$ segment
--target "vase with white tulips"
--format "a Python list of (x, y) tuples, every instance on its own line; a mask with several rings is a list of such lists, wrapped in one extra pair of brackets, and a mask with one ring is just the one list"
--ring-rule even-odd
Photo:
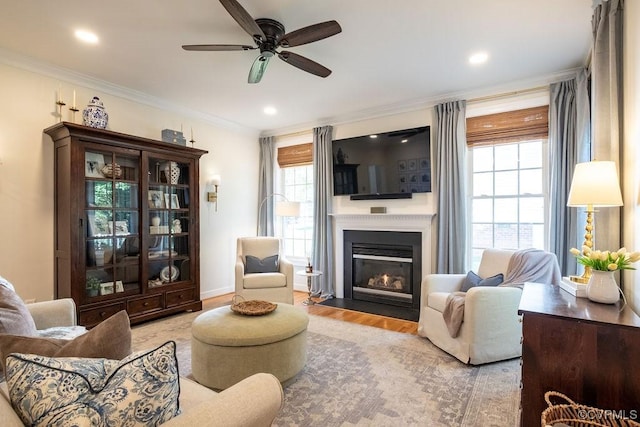
[(591, 267), (592, 270), (603, 271), (612, 271), (628, 269), (634, 270), (632, 264), (640, 260), (640, 252), (629, 252), (623, 247), (614, 252), (608, 251), (592, 250), (588, 246), (583, 246), (583, 251), (573, 248), (569, 251), (577, 258), (577, 262), (583, 265)]
[(570, 249), (571, 254), (576, 257), (577, 262), (592, 269), (591, 274), (587, 287), (587, 297), (593, 301), (603, 303), (614, 303), (618, 301), (620, 296), (620, 290), (613, 276), (614, 272), (620, 270), (635, 270), (632, 264), (640, 260), (640, 252), (629, 252), (623, 247), (615, 251), (604, 251), (594, 250), (584, 245), (582, 251), (575, 248)]

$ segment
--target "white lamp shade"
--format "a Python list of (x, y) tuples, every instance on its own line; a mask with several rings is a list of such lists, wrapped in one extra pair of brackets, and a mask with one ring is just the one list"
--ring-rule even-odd
[(568, 199), (567, 206), (576, 207), (582, 206), (607, 207), (623, 206), (623, 202), (620, 187), (616, 166), (613, 161), (592, 161), (590, 162), (578, 163), (575, 168)]
[(221, 176), (219, 175), (213, 175), (210, 180), (210, 184), (214, 186), (219, 186), (221, 183)]
[(284, 201), (280, 201), (275, 203), (275, 214), (278, 216), (283, 216), (283, 217), (287, 216), (296, 217), (300, 215), (300, 202)]

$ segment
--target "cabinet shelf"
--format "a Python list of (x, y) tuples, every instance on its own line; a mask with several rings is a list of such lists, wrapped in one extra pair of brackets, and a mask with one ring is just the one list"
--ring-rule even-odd
[[(44, 133), (50, 136), (55, 146), (55, 298), (73, 298), (77, 305), (79, 324), (91, 327), (121, 310), (127, 310), (132, 324), (184, 310), (200, 310), (199, 257), (199, 159), (206, 151), (150, 139), (63, 122), (45, 129)], [(100, 287), (98, 296), (88, 289), (90, 285)], [(167, 231), (153, 234), (152, 218), (157, 230)], [(161, 256), (149, 257), (155, 251), (163, 251)]]

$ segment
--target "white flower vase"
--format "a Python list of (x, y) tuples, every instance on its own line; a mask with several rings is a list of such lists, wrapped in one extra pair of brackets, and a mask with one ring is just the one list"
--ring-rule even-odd
[(166, 162), (164, 168), (165, 177), (170, 184), (178, 184), (179, 179), (180, 175), (180, 169), (177, 162), (172, 161), (170, 162)]
[(620, 296), (619, 289), (614, 277), (614, 271), (606, 271), (592, 270), (592, 274), (587, 285), (587, 296), (589, 300), (600, 303), (613, 304), (619, 300)]

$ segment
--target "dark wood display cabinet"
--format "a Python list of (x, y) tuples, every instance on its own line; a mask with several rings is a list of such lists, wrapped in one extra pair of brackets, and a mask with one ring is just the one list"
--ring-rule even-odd
[[(523, 315), (522, 379), (521, 406), (521, 426), (540, 427), (542, 411), (548, 407), (543, 396), (548, 391), (561, 392), (576, 402), (587, 406), (614, 411), (619, 416), (629, 417), (637, 421), (640, 416), (640, 365), (637, 360), (640, 353), (640, 319), (628, 306), (622, 307), (621, 302), (614, 305), (594, 303), (585, 298), (577, 298), (554, 285), (533, 283), (525, 283), (518, 312)], [(593, 422), (598, 419), (584, 419)]]
[(206, 151), (164, 142), (63, 122), (43, 130), (54, 141), (55, 149), (55, 298), (71, 297), (77, 304), (79, 324), (91, 327), (121, 310), (127, 310), (132, 324), (186, 310), (201, 310), (199, 279), (199, 159)]

